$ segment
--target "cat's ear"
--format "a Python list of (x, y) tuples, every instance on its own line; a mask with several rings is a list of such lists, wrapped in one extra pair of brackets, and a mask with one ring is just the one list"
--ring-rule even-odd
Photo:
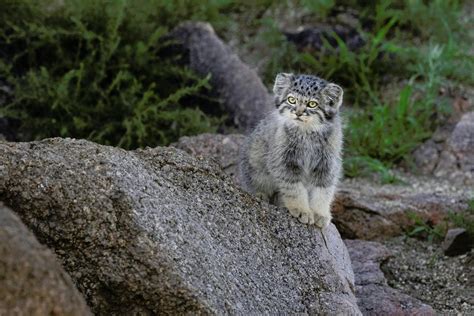
[(332, 83), (328, 83), (322, 90), (321, 93), (328, 99), (329, 105), (329, 106), (333, 107), (337, 109), (341, 106), (343, 99), (343, 89), (338, 85)]
[(282, 93), (289, 88), (293, 81), (294, 77), (294, 75), (290, 73), (278, 73), (275, 79), (275, 83), (273, 89), (274, 94), (277, 96), (281, 96)]

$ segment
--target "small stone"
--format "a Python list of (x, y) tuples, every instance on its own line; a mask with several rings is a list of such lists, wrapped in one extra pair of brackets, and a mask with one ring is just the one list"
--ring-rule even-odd
[(449, 229), (442, 244), (442, 248), (445, 255), (450, 256), (455, 256), (467, 253), (473, 246), (473, 239), (464, 228), (460, 228)]
[(435, 168), (439, 158), (439, 146), (432, 140), (428, 140), (417, 149), (413, 152), (413, 156), (415, 164), (420, 168), (423, 173), (431, 173)]

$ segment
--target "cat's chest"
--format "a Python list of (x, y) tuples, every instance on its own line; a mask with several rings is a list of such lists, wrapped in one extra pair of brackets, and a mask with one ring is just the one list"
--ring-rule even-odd
[(324, 155), (324, 144), (317, 140), (302, 142), (298, 147), (299, 154), (298, 164), (305, 174), (310, 174), (319, 164)]
[(289, 152), (293, 153), (292, 158), (293, 158), (293, 162), (303, 174), (308, 175), (312, 173), (320, 165), (322, 160), (327, 156), (326, 149), (327, 151), (326, 145), (327, 146), (325, 139), (321, 137), (302, 137), (290, 139), (288, 143), (289, 148)]

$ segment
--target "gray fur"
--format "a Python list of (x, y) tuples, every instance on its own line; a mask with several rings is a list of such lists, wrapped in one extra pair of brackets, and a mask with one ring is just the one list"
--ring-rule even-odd
[[(263, 119), (247, 139), (241, 151), (240, 176), (241, 184), (247, 191), (267, 200), (277, 201), (289, 209), (290, 213), (305, 223), (315, 224), (321, 227), (327, 226), (331, 219), (330, 206), (332, 202), (341, 171), (342, 130), (339, 109), (342, 102), (343, 92), (342, 88), (315, 76), (306, 75), (278, 74), (275, 81), (274, 89), (276, 109)], [(319, 104), (314, 108), (308, 107), (309, 101), (315, 101)], [(290, 105), (290, 100), (296, 102)]]

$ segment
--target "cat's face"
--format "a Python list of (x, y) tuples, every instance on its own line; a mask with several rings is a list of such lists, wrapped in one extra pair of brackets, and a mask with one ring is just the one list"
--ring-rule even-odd
[(326, 81), (315, 76), (280, 73), (277, 75), (273, 91), (275, 95), (277, 105), (280, 116), (289, 124), (299, 126), (303, 128), (316, 128), (325, 124), (330, 124), (338, 113), (340, 105), (342, 104), (343, 92), (342, 88), (335, 84)]

